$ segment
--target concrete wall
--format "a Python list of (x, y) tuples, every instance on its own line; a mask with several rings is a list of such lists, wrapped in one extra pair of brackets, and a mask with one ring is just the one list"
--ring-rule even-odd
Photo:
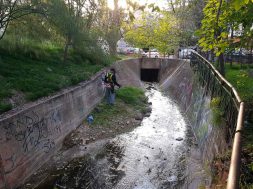
[(26, 108), (11, 115), (11, 114), (0, 120), (0, 188), (14, 188), (20, 184), (25, 178), (29, 176), (45, 162), (60, 146), (63, 139), (70, 131), (74, 129), (85, 119), (87, 115), (98, 102), (103, 98), (104, 90), (101, 79), (101, 71), (89, 81), (52, 97), (39, 103), (35, 103)]
[(161, 67), (161, 63), (164, 62), (165, 59), (151, 58), (142, 58), (140, 62), (142, 70), (143, 69), (160, 69)]
[[(161, 88), (169, 94), (173, 98), (176, 100), (181, 108), (182, 112), (184, 112), (190, 122), (193, 132), (197, 141), (198, 147), (198, 151), (200, 154), (200, 159), (205, 166), (210, 164), (214, 157), (216, 155), (225, 151), (229, 147), (226, 140), (227, 126), (225, 125), (214, 125), (212, 119), (212, 111), (210, 108), (211, 97), (205, 93), (205, 87), (201, 86), (197, 77), (193, 72), (190, 66), (189, 62), (184, 62), (171, 74), (161, 83)], [(194, 177), (193, 173), (191, 177)], [(191, 181), (188, 182), (191, 183)]]

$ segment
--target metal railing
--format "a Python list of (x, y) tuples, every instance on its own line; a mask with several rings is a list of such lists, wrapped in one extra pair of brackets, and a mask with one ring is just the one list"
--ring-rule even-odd
[(248, 55), (242, 55), (238, 54), (240, 55), (227, 54), (226, 56), (225, 54), (225, 58), (226, 62), (231, 62), (243, 64), (253, 64), (253, 56), (252, 54)]
[(243, 127), (244, 111), (244, 103), (239, 96), (238, 92), (235, 89), (218, 71), (215, 67), (202, 56), (196, 52), (192, 52), (191, 57), (191, 61), (190, 63), (194, 71), (198, 71), (200, 80), (202, 84), (206, 87), (206, 93), (210, 93), (211, 97), (220, 97), (220, 106), (224, 112), (224, 118), (228, 126), (228, 130), (227, 134), (228, 134), (226, 138), (228, 143), (233, 137), (233, 145), (232, 150), (231, 161), (229, 170), (229, 174), (227, 182), (227, 189), (235, 189), (239, 188), (240, 172), (241, 156), (241, 132)]

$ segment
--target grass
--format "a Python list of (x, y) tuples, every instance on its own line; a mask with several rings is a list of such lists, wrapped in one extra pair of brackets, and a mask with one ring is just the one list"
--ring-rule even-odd
[(145, 96), (144, 91), (138, 88), (132, 87), (126, 87), (124, 88), (123, 88), (117, 91), (117, 94), (118, 98), (125, 102), (126, 104), (130, 104), (136, 106), (142, 105), (142, 103), (146, 101), (146, 97)]
[(121, 60), (123, 60), (135, 58), (140, 58), (140, 55), (136, 54), (131, 54), (127, 55), (123, 54), (118, 54), (118, 58)]
[[(115, 116), (119, 116), (119, 115), (124, 117), (128, 116), (129, 113), (128, 108), (134, 108), (134, 110), (138, 111), (142, 111), (142, 109), (146, 107), (146, 105), (147, 101), (143, 90), (138, 88), (132, 87), (124, 87), (116, 91), (116, 100), (115, 105), (108, 105), (105, 100), (99, 104), (91, 114), (94, 118), (94, 124), (92, 125), (100, 125), (104, 127), (110, 127), (112, 122), (113, 122)], [(129, 112), (133, 113), (135, 112), (131, 111)]]
[(112, 62), (109, 59), (105, 61), (96, 61), (92, 59), (87, 55), (70, 52), (67, 62), (63, 63), (62, 60), (62, 51), (56, 48), (46, 49), (39, 51), (38, 49), (26, 51), (26, 49), (20, 53), (12, 54), (8, 51), (4, 50), (0, 48), (0, 97), (0, 113), (4, 112), (12, 108), (11, 104), (6, 103), (6, 99), (10, 98), (16, 93), (20, 93), (24, 94), (26, 101), (32, 101), (51, 94), (62, 88), (76, 84), (89, 78), (95, 73)]
[[(243, 101), (245, 101), (249, 108), (252, 108), (253, 98), (253, 65), (244, 65), (242, 66), (237, 64), (233, 64), (232, 67), (228, 64), (226, 64), (226, 77), (229, 82), (235, 87)], [(252, 189), (253, 187), (253, 163), (252, 165), (253, 157), (253, 122), (252, 118), (247, 119), (248, 124), (245, 124), (243, 135), (242, 150), (242, 159), (240, 187), (244, 189)]]
[(248, 73), (252, 72), (253, 74), (253, 66), (245, 66), (241, 67), (241, 66), (237, 64), (233, 64), (232, 67), (228, 64), (226, 64), (226, 78), (237, 90), (242, 99), (246, 102), (252, 102), (253, 100), (253, 75), (249, 76), (251, 75)]

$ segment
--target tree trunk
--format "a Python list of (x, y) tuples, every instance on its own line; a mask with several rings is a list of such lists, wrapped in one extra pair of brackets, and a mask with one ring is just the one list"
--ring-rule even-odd
[(250, 59), (249, 64), (253, 64), (253, 50), (252, 52), (253, 48), (251, 45), (251, 47), (250, 50), (251, 48), (250, 53), (250, 57), (251, 55)]
[(225, 77), (225, 66), (224, 55), (222, 52), (219, 56), (219, 62), (218, 60), (219, 64), (219, 71), (223, 77), (224, 75)]
[[(232, 23), (231, 30), (231, 40), (233, 44), (234, 32), (233, 25)], [(230, 52), (228, 56), (231, 56), (230, 61), (230, 67), (232, 67), (233, 60), (233, 56), (232, 51), (231, 54)]]
[(68, 52), (69, 46), (71, 43), (71, 39), (70, 35), (68, 35), (66, 41), (64, 51), (64, 55), (63, 60), (65, 63), (68, 57)]

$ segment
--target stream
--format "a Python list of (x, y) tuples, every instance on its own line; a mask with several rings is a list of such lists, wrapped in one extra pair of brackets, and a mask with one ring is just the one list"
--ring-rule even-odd
[(144, 118), (140, 126), (136, 128), (131, 132), (122, 134), (110, 140), (106, 144), (101, 146), (99, 153), (77, 159), (70, 162), (66, 171), (62, 173), (51, 183), (41, 188), (52, 188), (80, 189), (84, 188), (105, 189), (141, 189), (184, 188), (186, 173), (186, 159), (189, 148), (187, 140), (189, 127), (184, 115), (180, 111), (179, 107), (172, 99), (161, 92), (155, 84), (147, 84), (146, 96), (152, 104), (152, 111), (149, 117)]

